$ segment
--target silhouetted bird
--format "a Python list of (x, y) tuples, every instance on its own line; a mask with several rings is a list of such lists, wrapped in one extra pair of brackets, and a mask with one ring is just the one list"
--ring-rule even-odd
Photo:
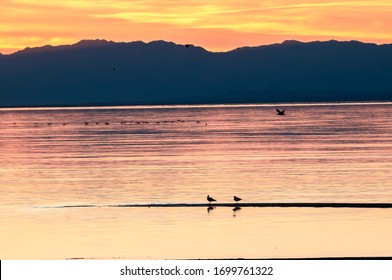
[(282, 111), (278, 109), (276, 109), (277, 113), (277, 115), (285, 115), (285, 110), (282, 110)]
[(207, 194), (207, 199), (209, 202), (210, 203), (216, 201), (216, 200), (208, 195)]
[(233, 198), (235, 202), (241, 201), (242, 199), (236, 196), (233, 197)]

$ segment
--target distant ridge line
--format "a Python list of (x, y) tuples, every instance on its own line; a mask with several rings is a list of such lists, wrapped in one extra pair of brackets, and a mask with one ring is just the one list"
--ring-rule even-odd
[(2, 54), (1, 52), (0, 55), (10, 56), (15, 55), (29, 53), (45, 52), (46, 51), (70, 50), (80, 48), (84, 48), (103, 47), (111, 45), (143, 45), (170, 44), (174, 46), (185, 46), (203, 49), (207, 52), (212, 53), (227, 53), (240, 50), (266, 48), (280, 46), (293, 46), (325, 44), (348, 44), (355, 45), (378, 46), (392, 45), (392, 43), (381, 43), (367, 42), (355, 40), (318, 40), (310, 41), (288, 40), (269, 44), (253, 45), (244, 45), (236, 48), (218, 51), (210, 51), (202, 46), (191, 44), (183, 44), (176, 42), (156, 39), (158, 40), (144, 41), (140, 40), (128, 41), (115, 41), (104, 39), (80, 39), (82, 40), (70, 44), (54, 45), (49, 44), (45, 45), (31, 47), (27, 46), (23, 49), (18, 50), (12, 53)]

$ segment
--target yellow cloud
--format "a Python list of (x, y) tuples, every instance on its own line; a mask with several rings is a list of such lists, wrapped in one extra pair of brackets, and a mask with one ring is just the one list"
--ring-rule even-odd
[(207, 48), (218, 45), (222, 48), (225, 41), (227, 50), (240, 42), (257, 40), (260, 44), (272, 42), (273, 38), (284, 39), (322, 39), (326, 38), (351, 39), (379, 42), (388, 42), (392, 37), (392, 22), (390, 18), (392, 11), (392, 2), (388, 0), (362, 1), (308, 0), (183, 0), (74, 0), (3, 0), (0, 9), (0, 52), (8, 52), (9, 46), (28, 46), (32, 44), (61, 44), (85, 38), (101, 38), (124, 41), (161, 39), (177, 41), (188, 41), (197, 38), (192, 43), (200, 43)]

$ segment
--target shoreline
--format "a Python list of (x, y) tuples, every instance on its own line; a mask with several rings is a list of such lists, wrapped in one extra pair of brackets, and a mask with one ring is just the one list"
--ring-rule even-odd
[(195, 103), (149, 103), (123, 104), (119, 103), (107, 104), (84, 104), (64, 105), (54, 104), (50, 105), (20, 106), (0, 106), (0, 110), (53, 110), (70, 109), (68, 110), (77, 109), (125, 109), (152, 108), (150, 109), (159, 108), (187, 108), (220, 107), (261, 107), (284, 106), (316, 106), (359, 105), (379, 105), (392, 104), (392, 100), (327, 100), (325, 101), (302, 101), (283, 102), (285, 101), (277, 102), (272, 101), (270, 102), (255, 102), (251, 103), (247, 102), (240, 102), (236, 103), (230, 102)]
[(306, 203), (294, 202), (270, 202), (272, 203), (264, 202), (256, 202), (254, 203), (158, 203), (136, 204), (123, 204), (101, 205), (91, 205), (87, 204), (79, 205), (71, 205), (36, 207), (34, 208), (89, 208), (114, 207), (145, 208), (162, 208), (195, 207), (230, 207), (243, 208), (250, 207), (257, 208), (255, 207), (272, 208), (392, 208), (392, 203), (324, 203), (310, 202)]

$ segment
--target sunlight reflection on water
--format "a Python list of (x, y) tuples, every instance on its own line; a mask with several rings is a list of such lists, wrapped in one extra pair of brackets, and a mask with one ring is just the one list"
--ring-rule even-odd
[[(102, 205), (128, 203), (185, 202), (205, 202), (206, 194), (211, 194), (221, 202), (231, 202), (233, 195), (239, 195), (247, 202), (392, 202), (392, 141), (391, 104), (334, 105), (285, 105), (287, 116), (277, 116), (273, 105), (247, 106), (209, 106), (112, 108), (0, 110), (1, 186), (0, 194), (2, 199), (0, 219), (6, 227), (2, 234), (9, 247), (0, 249), (5, 258), (25, 258), (109, 257), (144, 258), (285, 257), (296, 256), (390, 254), (392, 247), (386, 236), (390, 236), (391, 230), (387, 223), (391, 218), (390, 210), (272, 209), (241, 209), (234, 217), (231, 209), (215, 209), (209, 213), (204, 209), (111, 209), (107, 208), (77, 209), (40, 209), (39, 207), (82, 204)], [(354, 245), (341, 246), (354, 232), (363, 228)], [(314, 246), (300, 252), (296, 244), (305, 240)], [(211, 252), (207, 246), (225, 246), (229, 248)], [(379, 240), (375, 244), (365, 240), (365, 233)], [(38, 250), (34, 244), (45, 241), (46, 250)], [(299, 227), (304, 229), (294, 236), (286, 234)], [(32, 235), (23, 234), (27, 230), (37, 233)], [(79, 244), (77, 248), (70, 246), (73, 241)]]

